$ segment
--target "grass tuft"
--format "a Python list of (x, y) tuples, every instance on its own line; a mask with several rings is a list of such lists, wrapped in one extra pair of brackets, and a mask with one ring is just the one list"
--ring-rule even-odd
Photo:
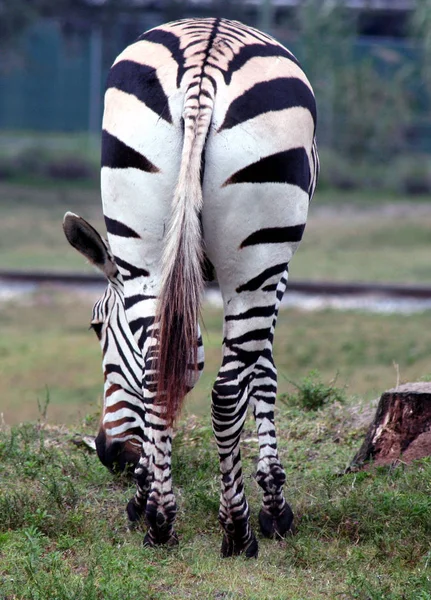
[(289, 393), (283, 394), (279, 397), (280, 401), (289, 406), (295, 406), (310, 411), (317, 410), (331, 403), (336, 402), (344, 403), (345, 399), (345, 388), (335, 387), (336, 377), (328, 384), (323, 383), (319, 370), (312, 370), (299, 382), (288, 381), (298, 390), (294, 393)]

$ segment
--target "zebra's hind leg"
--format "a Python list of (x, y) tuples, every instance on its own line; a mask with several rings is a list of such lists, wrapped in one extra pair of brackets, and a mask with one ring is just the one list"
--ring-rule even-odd
[[(220, 499), (219, 520), (224, 530), (224, 534), (221, 549), (221, 556), (227, 557), (244, 553), (246, 557), (258, 557), (258, 544), (250, 524), (250, 514), (248, 504), (244, 492), (244, 486), (239, 445), (239, 438), (243, 425), (246, 411), (240, 409), (234, 418), (234, 425), (223, 432), (223, 428), (217, 425), (221, 418), (226, 417), (226, 413), (213, 405), (213, 415), (214, 429), (219, 450), (222, 489)], [(234, 428), (238, 428), (231, 441), (228, 431)], [(217, 394), (217, 383), (212, 395)], [(247, 402), (240, 403), (246, 408)]]
[(274, 411), (277, 389), (277, 371), (274, 363), (272, 346), (279, 305), (286, 287), (288, 274), (287, 269), (276, 288), (276, 299), (271, 330), (265, 350), (261, 355), (256, 363), (253, 374), (250, 380), (250, 401), (255, 419), (259, 442), (259, 460), (256, 475), (256, 479), (263, 492), (262, 507), (259, 514), (259, 523), (262, 534), (266, 537), (282, 537), (293, 528), (293, 512), (283, 496), (283, 488), (286, 478), (284, 470), (278, 457), (276, 431), (274, 419)]
[(266, 320), (266, 324), (257, 335), (253, 331), (243, 332), (247, 326), (239, 316), (237, 303), (231, 301), (226, 309), (224, 328), (223, 361), (212, 394), (212, 416), (213, 428), (218, 448), (221, 474), (221, 493), (219, 515), (219, 520), (224, 530), (224, 534), (221, 552), (222, 556), (226, 557), (243, 553), (248, 557), (258, 557), (258, 545), (250, 524), (250, 516), (248, 504), (245, 495), (240, 450), (240, 437), (246, 416), (249, 400), (249, 383), (256, 362), (264, 348), (271, 329), (271, 321)]
[(282, 537), (293, 528), (293, 512), (283, 496), (283, 487), (286, 477), (278, 456), (275, 425), (274, 420), (274, 409), (276, 390), (276, 372), (271, 353), (267, 353), (259, 362), (255, 369), (255, 375), (250, 385), (252, 398), (251, 402), (256, 423), (259, 442), (259, 460), (256, 473), (256, 480), (263, 491), (262, 507), (259, 514), (259, 523), (262, 534), (267, 538)]

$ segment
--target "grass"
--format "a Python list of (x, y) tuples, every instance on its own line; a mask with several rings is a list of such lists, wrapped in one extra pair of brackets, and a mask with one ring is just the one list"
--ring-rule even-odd
[(287, 393), (280, 396), (280, 401), (290, 406), (296, 406), (306, 410), (316, 410), (334, 402), (344, 403), (345, 399), (345, 391), (341, 388), (335, 386), (336, 378), (327, 385), (321, 381), (320, 373), (316, 370), (313, 370), (299, 382), (291, 382), (296, 390), (292, 393)]
[[(86, 330), (95, 297), (44, 288), (18, 302), (2, 304), (0, 312), (0, 410), (6, 422), (0, 429), (0, 600), (126, 600), (145, 597), (151, 600), (187, 599), (308, 600), (431, 600), (431, 460), (425, 459), (408, 466), (387, 467), (339, 476), (361, 443), (371, 412), (369, 402), (398, 382), (430, 377), (431, 314), (381, 315), (328, 311), (312, 313), (291, 309), (281, 311), (276, 333), (275, 357), (279, 373), (279, 394), (291, 397), (299, 390), (305, 397), (277, 404), (280, 455), (287, 473), (286, 494), (295, 511), (298, 534), (280, 542), (260, 539), (260, 560), (219, 559), (221, 536), (217, 520), (219, 481), (216, 453), (209, 420), (210, 389), (221, 360), (221, 311), (204, 306), (206, 369), (196, 389), (188, 399), (174, 444), (173, 472), (179, 509), (177, 525), (181, 546), (172, 550), (143, 548), (141, 531), (128, 532), (124, 508), (134, 489), (128, 480), (112, 477), (96, 458), (71, 444), (74, 432), (96, 432), (102, 388), (100, 349), (93, 333)], [(370, 197), (356, 193), (343, 196), (354, 208), (340, 210), (341, 195), (317, 195), (304, 242), (293, 264), (293, 277), (399, 280), (426, 283), (429, 260), (427, 237), (430, 215), (419, 207), (417, 215), (401, 206), (388, 211), (370, 209)], [(65, 243), (60, 224), (65, 209), (77, 212), (103, 229), (98, 191), (82, 187), (65, 185), (42, 188), (0, 184), (0, 267), (30, 268), (89, 269), (80, 256)], [(245, 481), (255, 530), (261, 494), (253, 477), (257, 447), (253, 423), (247, 420), (243, 443)]]
[(428, 256), (429, 252), (429, 232), (431, 224), (431, 211), (423, 210), (416, 204), (408, 204), (402, 208), (392, 203), (379, 208), (359, 208), (353, 203), (348, 210), (343, 211), (336, 207), (319, 209), (319, 197), (310, 210), (310, 217), (301, 246), (292, 263), (291, 277), (318, 280), (412, 282), (425, 285), (430, 283), (431, 279)]
[[(260, 539), (260, 556), (257, 562), (239, 558), (223, 560), (218, 557), (221, 537), (217, 521), (218, 501), (217, 458), (208, 419), (190, 419), (181, 426), (174, 442), (173, 471), (179, 508), (177, 527), (181, 545), (173, 550), (143, 548), (141, 531), (128, 532), (124, 507), (134, 488), (123, 478), (113, 478), (94, 456), (70, 445), (70, 433), (63, 428), (52, 428), (27, 424), (0, 432), (0, 598), (58, 600), (168, 599), (173, 598), (307, 600), (326, 598), (377, 600), (429, 600), (431, 596), (430, 564), (431, 504), (431, 461), (422, 459), (410, 467), (384, 468), (342, 476), (338, 476), (358, 445), (364, 430), (356, 428), (352, 411), (335, 403), (324, 411), (306, 412), (281, 406), (278, 413), (280, 452), (287, 474), (287, 494), (296, 514), (297, 535), (280, 542)], [(256, 448), (252, 423), (247, 421), (243, 453), (247, 491), (251, 506), (253, 524), (256, 529), (260, 494), (253, 477)]]
[[(321, 191), (313, 201), (303, 243), (292, 263), (291, 272), (293, 278), (301, 279), (364, 280), (409, 282), (425, 284), (430, 281), (429, 258), (429, 231), (431, 227), (431, 213), (425, 202), (406, 203), (410, 199), (388, 195), (359, 192), (335, 192)], [(0, 268), (76, 270), (91, 270), (79, 254), (67, 245), (60, 225), (64, 214), (68, 209), (91, 221), (102, 233), (104, 229), (99, 190), (68, 183), (40, 187), (0, 183)]]
[(70, 185), (58, 185), (50, 187), (33, 187), (22, 185), (0, 184), (0, 268), (15, 269), (46, 269), (91, 271), (92, 269), (79, 254), (68, 245), (62, 230), (62, 222), (64, 214), (67, 210), (78, 213), (104, 232), (100, 195), (96, 191)]
[[(50, 423), (76, 423), (87, 414), (99, 410), (102, 391), (100, 348), (94, 333), (88, 330), (92, 304), (98, 295), (79, 295), (43, 288), (24, 300), (3, 305), (0, 314), (0, 411), (8, 424), (37, 419), (38, 413), (37, 401), (43, 403), (48, 393), (50, 400), (47, 416)], [(336, 388), (345, 388), (347, 394), (368, 402), (396, 384), (399, 375), (401, 381), (415, 381), (430, 375), (431, 336), (431, 314), (389, 315), (339, 311), (305, 312), (295, 309), (287, 309), (280, 312), (275, 339), (275, 359), (279, 371), (279, 394), (293, 394), (298, 390), (294, 387), (313, 370), (318, 370), (325, 385), (336, 377)], [(203, 332), (206, 357), (205, 370), (197, 386), (185, 403), (185, 414), (208, 415), (211, 389), (221, 362), (221, 311), (213, 307), (204, 305), (203, 317), (205, 326)]]

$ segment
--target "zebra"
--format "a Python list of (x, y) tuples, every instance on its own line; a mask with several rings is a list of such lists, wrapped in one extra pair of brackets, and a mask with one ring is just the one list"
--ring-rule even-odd
[(258, 521), (264, 537), (283, 537), (293, 526), (293, 512), (283, 496), (285, 473), (278, 457), (274, 417), (277, 377), (272, 348), (278, 310), (287, 283), (289, 263), (301, 240), (320, 167), (315, 138), (316, 104), (312, 88), (294, 55), (269, 35), (239, 22), (220, 18), (197, 18), (172, 22), (147, 31), (116, 58), (108, 77), (102, 128), (101, 191), (109, 245), (89, 223), (73, 213), (66, 213), (63, 226), (68, 241), (104, 273), (108, 288), (93, 310), (92, 324), (102, 344), (105, 383), (103, 413), (97, 441), (98, 456), (109, 467), (131, 461), (135, 466), (136, 492), (126, 507), (131, 522), (143, 518), (148, 528), (143, 542), (149, 545), (178, 543), (174, 527), (176, 504), (171, 475), (172, 430), (186, 393), (195, 385), (204, 366), (203, 343), (198, 321), (205, 274), (215, 272), (221, 292), (224, 312), (221, 366), (212, 391), (211, 417), (219, 456), (221, 483), (219, 518), (223, 533), (221, 555), (258, 557), (258, 543), (252, 529), (241, 464), (240, 437), (249, 406), (255, 418), (259, 445), (256, 479), (264, 493)]

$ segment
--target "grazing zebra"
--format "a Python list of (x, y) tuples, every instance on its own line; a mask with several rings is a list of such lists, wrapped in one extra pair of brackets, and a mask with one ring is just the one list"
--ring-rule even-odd
[(102, 197), (109, 247), (89, 224), (71, 212), (65, 215), (64, 228), (68, 241), (105, 274), (109, 288), (94, 308), (92, 325), (102, 342), (105, 383), (103, 416), (97, 441), (98, 455), (105, 464), (134, 462), (137, 490), (127, 509), (131, 521), (144, 516), (148, 528), (145, 542), (151, 545), (178, 541), (173, 527), (176, 509), (171, 476), (172, 427), (186, 393), (194, 386), (203, 367), (203, 347), (198, 321), (205, 271), (215, 270), (222, 295), (224, 308), (223, 360), (212, 392), (212, 421), (219, 454), (221, 474), (220, 522), (223, 528), (222, 555), (258, 556), (258, 545), (250, 525), (241, 464), (239, 443), (248, 405), (253, 409), (260, 444), (256, 478), (264, 493), (259, 522), (264, 536), (283, 536), (291, 527), (293, 514), (282, 493), (285, 475), (278, 457), (274, 421), (277, 378), (272, 349), (277, 314), (287, 281), (288, 265), (301, 240), (318, 173), (318, 160), (315, 142), (316, 107), (312, 88), (294, 56), (270, 36), (232, 20), (210, 18), (181, 20), (149, 30), (117, 57), (108, 76), (102, 136)]

